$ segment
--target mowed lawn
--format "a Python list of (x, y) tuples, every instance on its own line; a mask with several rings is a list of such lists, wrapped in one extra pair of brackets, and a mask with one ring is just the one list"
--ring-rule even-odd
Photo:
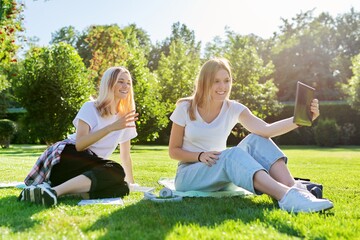
[[(289, 158), (288, 164), (294, 176), (307, 178), (324, 185), (324, 197), (331, 199), (336, 207), (324, 213), (301, 214), (291, 214), (279, 209), (277, 203), (265, 195), (260, 196), (221, 198), (186, 198), (179, 202), (156, 203), (143, 199), (143, 193), (133, 192), (124, 198), (124, 206), (98, 205), (78, 206), (79, 197), (67, 197), (59, 198), (60, 203), (55, 207), (49, 208), (16, 201), (21, 189), (7, 188), (0, 189), (0, 239), (162, 239), (360, 239), (360, 182), (359, 178), (360, 168), (360, 147), (321, 148), (310, 146), (286, 146), (281, 147)], [(143, 186), (156, 187), (156, 195), (162, 187), (156, 182), (162, 177), (175, 177), (177, 162), (168, 158), (167, 146), (135, 146), (132, 150), (132, 155), (136, 182)], [(13, 145), (8, 149), (0, 149), (0, 182), (22, 181), (46, 146), (24, 145)], [(110, 159), (118, 161), (119, 153), (115, 152)]]

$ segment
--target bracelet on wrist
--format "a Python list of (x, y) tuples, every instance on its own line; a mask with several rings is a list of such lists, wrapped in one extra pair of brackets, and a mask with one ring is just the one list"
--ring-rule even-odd
[(201, 156), (204, 152), (200, 152), (197, 159), (198, 159), (199, 162), (201, 162), (200, 158)]

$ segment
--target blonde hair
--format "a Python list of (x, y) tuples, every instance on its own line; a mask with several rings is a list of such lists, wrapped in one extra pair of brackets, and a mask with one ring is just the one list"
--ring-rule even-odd
[(102, 117), (106, 117), (111, 115), (111, 104), (114, 100), (115, 96), (114, 95), (114, 87), (117, 82), (118, 76), (123, 73), (127, 73), (130, 78), (130, 89), (128, 94), (126, 98), (120, 100), (118, 105), (117, 110), (120, 115), (124, 115), (130, 111), (135, 109), (135, 104), (134, 97), (132, 80), (130, 72), (124, 67), (111, 67), (105, 71), (103, 75), (100, 83), (99, 94), (95, 101), (95, 105), (97, 109)]
[(195, 89), (193, 95), (189, 97), (178, 99), (177, 104), (184, 101), (190, 101), (190, 106), (188, 110), (189, 116), (192, 121), (196, 120), (195, 111), (197, 106), (202, 107), (206, 109), (210, 109), (211, 96), (210, 91), (213, 84), (215, 80), (215, 76), (218, 71), (222, 69), (228, 72), (230, 79), (231, 83), (230, 84), (230, 88), (226, 96), (227, 101), (230, 94), (232, 82), (232, 77), (230, 65), (227, 59), (221, 58), (215, 58), (209, 60), (203, 64), (195, 82)]

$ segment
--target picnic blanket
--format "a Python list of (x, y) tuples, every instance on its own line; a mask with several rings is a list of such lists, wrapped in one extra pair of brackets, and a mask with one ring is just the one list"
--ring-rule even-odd
[(25, 183), (23, 182), (0, 182), (0, 188), (11, 188), (13, 187), (22, 189), (26, 187)]
[(196, 191), (188, 191), (184, 192), (178, 191), (175, 190), (174, 179), (175, 178), (167, 178), (163, 177), (157, 182), (161, 185), (173, 191), (173, 195), (185, 197), (216, 197), (218, 198), (225, 197), (242, 196), (253, 195), (252, 193), (242, 188), (238, 187), (235, 185), (221, 191), (214, 192)]

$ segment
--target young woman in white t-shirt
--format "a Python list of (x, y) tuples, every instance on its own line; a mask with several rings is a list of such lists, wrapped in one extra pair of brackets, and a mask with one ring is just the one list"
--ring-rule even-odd
[[(217, 191), (227, 189), (236, 185), (256, 194), (265, 193), (278, 200), (281, 209), (291, 212), (315, 212), (331, 208), (333, 204), (329, 200), (316, 198), (299, 183), (295, 182), (287, 167), (287, 158), (284, 154), (274, 143), (270, 138), (284, 134), (298, 127), (293, 121), (293, 117), (269, 124), (258, 118), (245, 106), (233, 100), (229, 100), (232, 83), (231, 69), (227, 60), (218, 58), (207, 61), (202, 67), (195, 84), (195, 91), (193, 95), (179, 100), (175, 109), (170, 118), (173, 122), (171, 132), (169, 146), (169, 154), (171, 158), (179, 161), (175, 182), (176, 190), (181, 191)], [(232, 129), (238, 122), (251, 133), (236, 147), (226, 149), (226, 141)], [(314, 99), (311, 104), (311, 111), (315, 120), (319, 115), (318, 100)]]
[[(137, 136), (135, 124), (138, 115), (135, 110), (134, 96), (130, 72), (125, 67), (110, 67), (102, 76), (98, 97), (95, 101), (86, 102), (80, 109), (73, 122), (77, 132), (67, 138), (49, 147), (39, 159), (25, 180), (25, 183), (30, 187), (26, 187), (19, 197), (22, 200), (49, 206), (57, 205), (57, 197), (67, 194), (87, 193), (91, 198), (123, 197), (129, 193), (129, 184), (134, 184), (130, 151), (130, 140)], [(118, 163), (107, 159), (116, 148), (120, 144), (120, 157), (122, 166)]]

